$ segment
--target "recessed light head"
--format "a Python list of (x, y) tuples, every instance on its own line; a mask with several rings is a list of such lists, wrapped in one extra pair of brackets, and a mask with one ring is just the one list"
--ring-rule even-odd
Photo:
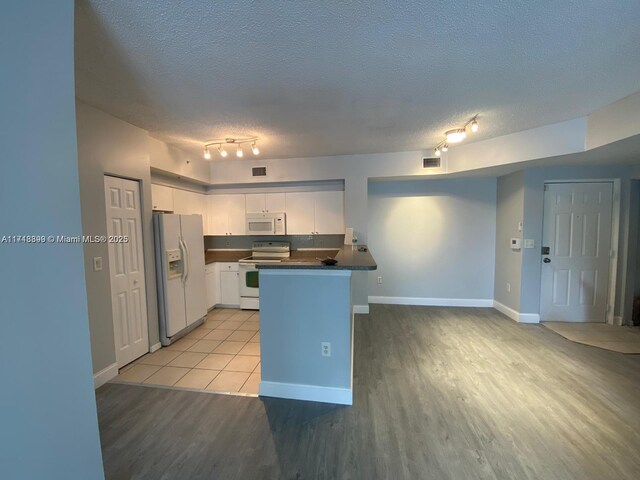
[(442, 152), (447, 152), (449, 148), (447, 143), (446, 143), (444, 144), (443, 144), (442, 148)]
[(222, 157), (224, 158), (228, 156), (228, 152), (221, 146), (223, 145), (218, 145), (218, 150), (221, 156)]
[(471, 123), (471, 131), (475, 133), (476, 132), (479, 130), (479, 126), (477, 121), (475, 118)]
[(465, 139), (466, 137), (466, 131), (463, 129), (454, 129), (446, 132), (445, 135), (448, 143), (457, 143)]
[(238, 144), (237, 147), (236, 155), (238, 158), (242, 158), (243, 156), (243, 151), (240, 144)]
[(203, 155), (206, 160), (210, 160), (211, 158), (211, 154), (208, 147), (206, 145), (204, 148), (204, 155)]
[(441, 153), (440, 149), (441, 148), (437, 147), (434, 152), (437, 157), (440, 157)]
[(257, 155), (261, 152), (260, 151), (255, 141), (254, 141), (251, 148), (252, 148), (252, 151), (253, 155)]

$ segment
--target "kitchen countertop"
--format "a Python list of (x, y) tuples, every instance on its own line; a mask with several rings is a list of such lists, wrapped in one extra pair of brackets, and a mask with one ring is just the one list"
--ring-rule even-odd
[[(257, 265), (257, 269), (315, 269), (338, 270), (377, 270), (377, 264), (369, 251), (363, 252), (359, 252), (356, 247), (346, 244), (343, 248), (330, 250), (299, 250), (293, 251), (290, 258), (279, 263), (265, 264)], [(316, 257), (323, 258), (327, 256), (335, 258), (338, 262), (336, 265), (328, 266), (321, 263)]]
[(236, 262), (241, 259), (252, 255), (252, 250), (206, 250), (205, 253), (205, 264), (208, 264), (216, 262)]

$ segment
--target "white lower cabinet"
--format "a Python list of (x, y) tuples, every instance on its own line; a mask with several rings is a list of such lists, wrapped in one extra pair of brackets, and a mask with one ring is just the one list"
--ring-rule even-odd
[(212, 263), (205, 266), (206, 297), (207, 299), (207, 308), (209, 309), (213, 308), (216, 304), (220, 303), (219, 299), (220, 293), (220, 285), (219, 287), (220, 280), (219, 271), (216, 263)]
[(221, 304), (233, 306), (239, 305), (240, 301), (239, 284), (239, 272), (235, 271), (221, 271), (220, 276)]
[(239, 267), (237, 262), (214, 262), (205, 266), (206, 295), (208, 308), (210, 309), (217, 305), (234, 306), (239, 306), (240, 302), (239, 273)]
[(219, 283), (218, 282), (219, 294), (217, 299), (217, 303), (227, 306), (239, 306), (240, 302), (239, 283), (239, 264), (236, 262), (219, 262), (215, 264), (216, 266), (216, 273)]

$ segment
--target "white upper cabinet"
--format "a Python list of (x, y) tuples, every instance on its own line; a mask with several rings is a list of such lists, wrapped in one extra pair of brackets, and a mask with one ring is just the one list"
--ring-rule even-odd
[(221, 195), (208, 195), (208, 226), (207, 235), (228, 235), (229, 232), (228, 227), (228, 216), (226, 208), (225, 196)]
[(286, 193), (286, 233), (290, 235), (312, 235), (315, 231), (314, 211), (315, 207), (315, 192), (293, 192), (291, 193)]
[(286, 193), (266, 193), (265, 196), (265, 211), (271, 213), (280, 213), (286, 211)]
[(234, 194), (230, 195), (224, 195), (227, 197), (228, 219), (228, 227), (230, 235), (245, 235), (246, 231), (245, 196), (244, 194)]
[(320, 192), (298, 192), (286, 194), (286, 210), (287, 234), (296, 235), (323, 234), (344, 234), (344, 193), (340, 191), (322, 191)]
[(208, 215), (207, 202), (207, 196), (204, 194), (178, 189), (174, 189), (173, 193), (174, 203), (174, 213), (186, 215), (197, 214), (201, 215), (203, 220), (203, 231), (207, 232)]
[(230, 194), (228, 195), (209, 195), (208, 200), (208, 220), (209, 218), (207, 233), (209, 235), (245, 235), (245, 194)]
[(286, 206), (285, 193), (258, 193), (256, 194), (246, 194), (246, 213), (260, 213), (271, 212), (269, 213), (285, 212)]
[(174, 204), (173, 189), (162, 185), (153, 184), (151, 185), (152, 203), (152, 209), (159, 211), (166, 211), (170, 212), (174, 210)]
[(266, 210), (265, 203), (265, 193), (258, 193), (256, 194), (246, 194), (246, 213), (262, 213)]
[(345, 230), (344, 221), (344, 192), (340, 191), (321, 191), (314, 193), (315, 197), (315, 232), (318, 234), (344, 234)]

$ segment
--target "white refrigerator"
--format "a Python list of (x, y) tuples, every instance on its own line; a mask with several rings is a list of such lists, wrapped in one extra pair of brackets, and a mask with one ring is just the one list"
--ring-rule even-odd
[(207, 315), (203, 224), (201, 215), (185, 215), (154, 213), (154, 223), (156, 258), (156, 268), (161, 344), (167, 345), (179, 338)]

